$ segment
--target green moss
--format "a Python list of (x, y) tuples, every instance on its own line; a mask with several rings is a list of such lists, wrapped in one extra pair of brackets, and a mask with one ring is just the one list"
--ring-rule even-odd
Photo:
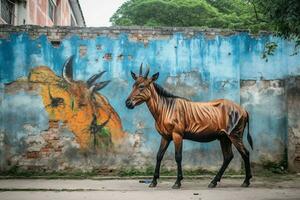
[(284, 166), (281, 162), (276, 162), (268, 160), (264, 160), (261, 162), (262, 170), (258, 173), (266, 175), (279, 174), (286, 174), (287, 172), (287, 171)]
[[(142, 176), (147, 176), (152, 177), (154, 172), (154, 166), (150, 165), (139, 169), (131, 167), (123, 167), (119, 169), (95, 169), (88, 172), (84, 172), (80, 170), (53, 171), (47, 171), (43, 169), (27, 170), (22, 169), (18, 166), (12, 166), (9, 170), (0, 172), (0, 176), (7, 176), (15, 178), (22, 177), (31, 178), (38, 178), (57, 179), (61, 178), (68, 179), (75, 179), (94, 178), (101, 177), (99, 178), (112, 177), (121, 178), (130, 177), (132, 178)], [(294, 176), (282, 167), (283, 161), (278, 163), (266, 160), (263, 160), (259, 166), (253, 167), (253, 171), (254, 177), (262, 177), (279, 180), (287, 180)], [(194, 170), (183, 169), (183, 173), (184, 177), (192, 178), (195, 176), (207, 175), (214, 176), (218, 171), (212, 171), (201, 168), (193, 169)], [(160, 175), (163, 176), (177, 176), (177, 170), (175, 169), (170, 170), (163, 166), (162, 165)], [(245, 170), (237, 170), (227, 169), (224, 175), (226, 176), (237, 175), (243, 175)]]
[(283, 156), (281, 160), (276, 162), (277, 161), (272, 161), (268, 159), (264, 158), (262, 158), (260, 159), (260, 163), (259, 165), (261, 166), (262, 170), (259, 171), (260, 174), (268, 176), (272, 176), (272, 174), (287, 174), (288, 172), (288, 162), (287, 153), (287, 149), (285, 149), (284, 152)]
[(48, 172), (43, 169), (27, 170), (22, 169), (18, 166), (14, 166), (9, 169), (9, 170), (0, 172), (0, 176), (4, 176), (21, 177), (32, 177), (45, 176), (48, 178), (68, 177), (73, 178), (86, 178), (99, 175), (99, 173), (95, 170), (88, 172), (84, 172), (80, 170), (66, 171), (48, 171)]
[[(119, 176), (152, 176), (154, 172), (154, 167), (152, 166), (150, 166), (143, 169), (127, 168), (122, 168), (118, 173)], [(186, 176), (190, 176), (207, 175), (211, 175), (215, 174), (215, 172), (207, 170), (200, 168), (193, 170), (183, 170), (183, 174)], [(160, 175), (163, 176), (176, 176), (177, 174), (177, 170), (169, 170), (163, 167), (162, 167), (160, 171)]]
[(244, 171), (242, 170), (226, 169), (225, 173), (223, 174), (228, 175), (240, 175), (244, 174)]

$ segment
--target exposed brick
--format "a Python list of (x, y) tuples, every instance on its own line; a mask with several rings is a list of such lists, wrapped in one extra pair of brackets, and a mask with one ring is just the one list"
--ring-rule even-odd
[(26, 157), (29, 159), (35, 159), (39, 158), (40, 154), (39, 156), (39, 152), (34, 151), (32, 152), (28, 152), (26, 153)]
[[(120, 26), (114, 27), (71, 27), (65, 26), (49, 27), (45, 27), (34, 25), (10, 26), (11, 25), (0, 24), (0, 38), (2, 34), (7, 34), (11, 32), (28, 32), (31, 37), (35, 34), (39, 36), (47, 33), (50, 39), (65, 39), (62, 37), (67, 37), (75, 34), (84, 39), (90, 38), (94, 38), (101, 35), (109, 35), (112, 37), (117, 37), (121, 33), (128, 33), (130, 37), (137, 38), (142, 41), (144, 40), (149, 40), (149, 38), (158, 38), (167, 37), (172, 35), (177, 32), (185, 33), (189, 38), (197, 33), (202, 33), (210, 35), (216, 35), (220, 34), (226, 36), (237, 34), (242, 31), (245, 32), (249, 32), (246, 30), (228, 30), (214, 29), (192, 28), (170, 27), (161, 27), (157, 28), (149, 27), (141, 27), (137, 26), (129, 27), (124, 27)], [(52, 22), (44, 17), (38, 17), (39, 24), (46, 22), (51, 24)], [(67, 25), (64, 22), (63, 25)]]

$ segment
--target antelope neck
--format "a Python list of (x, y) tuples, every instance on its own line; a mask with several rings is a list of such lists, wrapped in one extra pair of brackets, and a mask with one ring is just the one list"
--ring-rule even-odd
[(150, 87), (151, 93), (150, 99), (146, 102), (146, 103), (151, 113), (155, 120), (157, 120), (160, 115), (161, 115), (163, 111), (163, 107), (165, 106), (167, 102), (166, 97), (160, 95), (156, 90), (153, 84), (152, 83)]

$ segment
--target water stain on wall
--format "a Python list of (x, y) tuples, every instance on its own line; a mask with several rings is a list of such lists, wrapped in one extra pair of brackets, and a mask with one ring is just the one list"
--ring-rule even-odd
[(189, 72), (183, 72), (176, 76), (170, 76), (165, 80), (164, 87), (169, 91), (179, 96), (199, 98), (199, 95), (204, 94), (208, 92), (209, 86), (206, 82), (202, 80), (202, 77), (200, 73), (196, 71), (193, 71)]

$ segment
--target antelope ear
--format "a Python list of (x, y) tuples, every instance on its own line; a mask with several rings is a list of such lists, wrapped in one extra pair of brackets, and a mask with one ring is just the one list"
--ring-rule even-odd
[(157, 80), (159, 76), (159, 72), (155, 73), (154, 75), (152, 75), (151, 79), (153, 82)]
[(138, 79), (137, 78), (136, 74), (131, 71), (131, 75), (134, 80)]

